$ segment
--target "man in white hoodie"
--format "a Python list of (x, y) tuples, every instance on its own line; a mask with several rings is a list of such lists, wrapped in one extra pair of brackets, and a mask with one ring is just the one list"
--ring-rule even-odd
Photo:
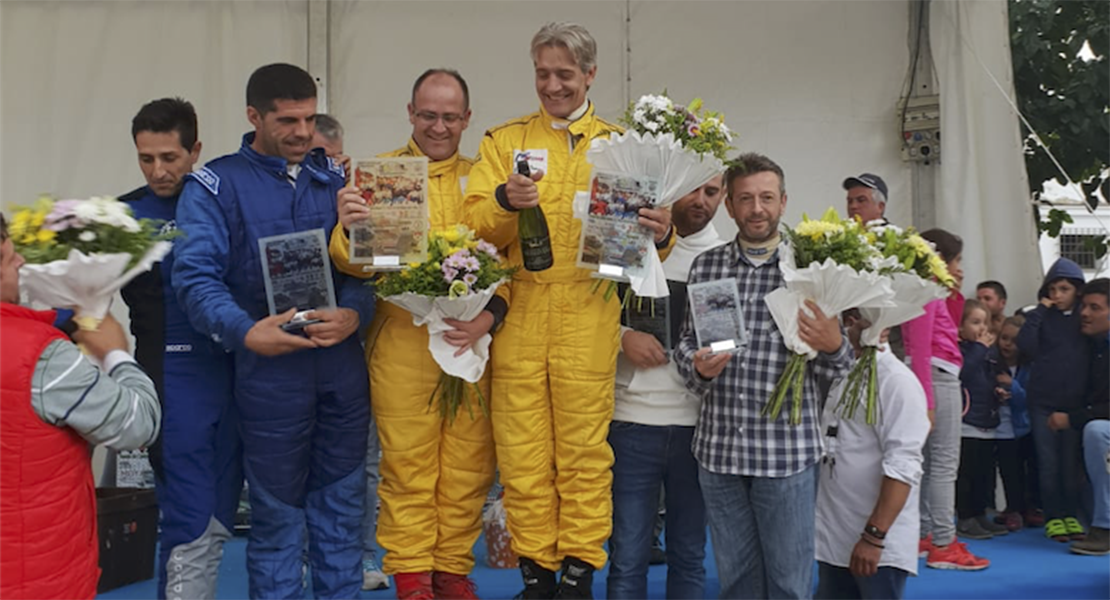
[(608, 599), (647, 598), (647, 577), (661, 484), (665, 491), (666, 516), (665, 529), (668, 599), (704, 597), (705, 572), (706, 512), (697, 478), (698, 466), (690, 447), (700, 408), (700, 398), (688, 391), (669, 354), (685, 318), (687, 276), (695, 256), (724, 243), (711, 222), (723, 197), (722, 179), (719, 175), (673, 204), (672, 221), (678, 238), (672, 252), (663, 264), (670, 293), (669, 298), (633, 300), (622, 314), (622, 340), (616, 375), (615, 408), (609, 438), (616, 459), (613, 468), (613, 531), (610, 540), (610, 569), (607, 581)]

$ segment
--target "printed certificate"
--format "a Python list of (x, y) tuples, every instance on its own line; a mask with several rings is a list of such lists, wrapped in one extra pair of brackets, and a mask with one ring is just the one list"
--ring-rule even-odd
[(258, 240), (266, 293), (270, 315), (282, 314), (292, 307), (300, 311), (336, 308), (335, 293), (325, 233), (322, 228), (307, 231), (262, 238)]
[(427, 236), (429, 227), (428, 190), (428, 161), (426, 157), (393, 157), (358, 161), (353, 171), (354, 185), (359, 188), (370, 212), (368, 219), (350, 228), (350, 263), (367, 265), (364, 270), (400, 270), (410, 263), (424, 262), (427, 257)]
[(610, 173), (594, 170), (591, 182), (588, 209), (583, 219), (577, 263), (578, 267), (597, 271), (599, 276), (626, 282), (629, 275), (641, 275), (647, 265), (648, 255), (653, 249), (654, 237), (651, 231), (638, 222), (640, 208), (655, 208), (659, 199), (660, 180), (646, 177)]
[(741, 309), (737, 281), (734, 277), (689, 285), (687, 289), (692, 317), (699, 348), (709, 347), (714, 354), (724, 352), (736, 352), (747, 343), (744, 319)]

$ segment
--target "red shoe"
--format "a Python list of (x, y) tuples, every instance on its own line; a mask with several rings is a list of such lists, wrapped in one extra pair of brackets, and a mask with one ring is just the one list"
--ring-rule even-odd
[(928, 556), (931, 550), (935, 547), (932, 542), (932, 534), (930, 533), (925, 537), (919, 539), (919, 558), (923, 558)]
[(963, 543), (955, 540), (946, 547), (934, 546), (927, 556), (926, 567), (940, 569), (973, 571), (985, 569), (990, 566), (990, 561), (971, 554)]
[(398, 600), (435, 600), (436, 596), (433, 592), (432, 581), (432, 574), (429, 572), (419, 572), (415, 573), (398, 573), (393, 576)]
[(1022, 515), (1015, 511), (1009, 511), (997, 514), (993, 522), (1006, 526), (1005, 527), (1011, 532), (1020, 530), (1024, 525)]
[(1036, 509), (1030, 509), (1024, 512), (1023, 519), (1026, 527), (1037, 528), (1044, 527), (1045, 521), (1043, 511)]
[(479, 600), (476, 594), (476, 585), (468, 576), (436, 571), (433, 575), (432, 579), (434, 595), (437, 600)]

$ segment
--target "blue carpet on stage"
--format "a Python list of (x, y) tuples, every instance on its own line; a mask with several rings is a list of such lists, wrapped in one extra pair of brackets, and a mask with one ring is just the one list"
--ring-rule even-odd
[[(1002, 537), (982, 542), (968, 541), (970, 551), (993, 561), (987, 570), (976, 572), (941, 571), (925, 568), (923, 558), (919, 564), (919, 576), (908, 580), (906, 594), (908, 599), (1107, 599), (1110, 595), (1110, 557), (1092, 557), (1069, 554), (1066, 545), (1047, 540), (1040, 529), (1028, 529)], [(485, 566), (485, 541), (480, 539), (475, 548), (478, 564), (473, 574), (480, 597), (488, 599), (508, 599), (519, 593), (521, 586), (519, 572), (515, 570), (496, 570)], [(227, 543), (219, 578), (218, 599), (241, 599), (247, 597), (247, 576), (245, 568), (246, 538), (238, 537)], [(144, 599), (156, 597), (156, 584), (151, 580), (113, 590), (97, 597), (105, 599)], [(666, 567), (657, 565), (649, 570), (649, 598), (664, 598)], [(719, 587), (716, 567), (711, 554), (706, 559), (707, 577), (706, 598), (717, 598)], [(605, 598), (605, 570), (595, 576), (594, 595), (598, 598)], [(375, 592), (363, 592), (360, 598), (376, 600), (396, 597), (392, 589)]]

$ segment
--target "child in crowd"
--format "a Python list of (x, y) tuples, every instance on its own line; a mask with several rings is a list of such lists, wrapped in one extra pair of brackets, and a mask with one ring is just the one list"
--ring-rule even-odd
[(1006, 526), (1008, 530), (1015, 531), (1024, 525), (1043, 527), (1043, 516), (1036, 513), (1040, 497), (1035, 485), (1036, 469), (1025, 390), (1029, 377), (1029, 370), (1019, 362), (1020, 354), (1015, 341), (1025, 320), (1023, 316), (1015, 316), (1004, 319), (998, 334), (998, 340), (989, 358), (994, 369), (994, 391), (1000, 402), (999, 417), (1001, 422), (995, 431), (995, 453), (1006, 496), (1006, 509), (996, 517), (995, 522)]
[(962, 317), (963, 299), (959, 292), (962, 281), (962, 239), (946, 230), (934, 229), (923, 232), (921, 236), (933, 244), (955, 279), (955, 285), (949, 298), (932, 302), (925, 306), (925, 314), (901, 325), (907, 364), (918, 378), (926, 394), (932, 426), (924, 451), (925, 461), (921, 489), (921, 524), (919, 554), (926, 557), (926, 566), (933, 568), (964, 570), (980, 570), (990, 565), (989, 560), (972, 555), (963, 543), (957, 540), (954, 519), (956, 482), (960, 459), (960, 424), (962, 407), (959, 374), (963, 361), (958, 344), (958, 323)]
[(1038, 294), (1040, 304), (1026, 315), (1026, 322), (1017, 336), (1018, 349), (1031, 360), (1027, 398), (1038, 465), (1041, 491), (1046, 519), (1045, 535), (1059, 542), (1077, 541), (1085, 538), (1085, 531), (1076, 518), (1082, 473), (1079, 432), (1069, 428), (1054, 432), (1048, 427), (1049, 416), (1054, 412), (1071, 412), (1082, 408), (1087, 377), (1089, 344), (1081, 334), (1079, 314), (1075, 307), (1085, 280), (1078, 264), (1061, 257), (1051, 267)]
[(987, 519), (986, 510), (993, 486), (994, 433), (1000, 422), (998, 399), (994, 392), (993, 370), (988, 359), (989, 348), (986, 343), (990, 335), (988, 324), (990, 316), (984, 305), (976, 300), (967, 300), (964, 306), (959, 333), (959, 345), (963, 360), (960, 379), (964, 400), (964, 406), (961, 430), (961, 448), (956, 500), (958, 520), (957, 535), (972, 539), (986, 539), (1008, 533), (1007, 528)]

